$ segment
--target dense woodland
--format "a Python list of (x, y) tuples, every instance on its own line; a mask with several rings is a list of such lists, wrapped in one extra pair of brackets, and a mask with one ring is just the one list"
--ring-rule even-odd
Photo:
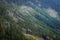
[[(51, 21), (50, 20), (47, 23), (46, 16), (50, 19), (51, 19), (52, 17), (49, 16), (47, 12), (44, 12), (45, 11), (37, 10), (40, 11), (41, 13), (44, 14), (44, 15), (39, 15), (39, 14), (37, 14), (38, 12), (35, 11), (34, 10), (29, 10), (32, 15), (32, 16), (25, 13), (24, 12), (22, 12), (23, 9), (21, 7), (19, 11), (19, 8), (20, 6), (18, 6), (14, 4), (13, 6), (12, 4), (7, 5), (3, 3), (0, 3), (0, 40), (35, 40), (35, 39), (33, 38), (34, 36), (38, 36), (38, 38), (36, 37), (37, 38), (36, 40), (38, 39), (38, 40), (40, 40), (40, 39), (38, 39), (38, 38), (43, 38), (41, 40), (45, 39), (45, 40), (60, 40), (60, 36), (59, 35), (60, 35), (60, 31), (55, 30), (57, 28), (57, 29), (60, 29), (57, 27), (56, 28), (54, 26), (60, 26), (59, 23), (60, 23), (60, 21), (58, 21), (57, 20), (53, 18)], [(16, 17), (18, 20), (14, 20), (14, 17)], [(48, 15), (44, 16), (45, 14), (44, 13), (46, 13)], [(24, 35), (24, 34), (29, 34), (29, 35)], [(52, 24), (56, 24), (56, 25), (52, 25)], [(9, 15), (12, 14), (13, 16)], [(29, 35), (32, 35), (32, 36), (29, 36)], [(40, 19), (39, 17), (41, 17)], [(44, 21), (42, 22), (42, 20)], [(51, 21), (53, 21), (52, 23)], [(35, 14), (32, 14), (35, 13)], [(31, 12), (31, 11), (33, 11)], [(37, 19), (39, 19), (37, 20)], [(37, 24), (35, 25), (35, 24)], [(51, 28), (51, 27), (53, 27)], [(26, 9), (26, 8), (25, 8)], [(25, 10), (24, 10), (25, 11)], [(10, 12), (11, 12), (11, 13)], [(9, 13), (10, 13), (10, 14)], [(25, 15), (24, 15), (25, 14)], [(21, 19), (22, 18), (22, 19)], [(23, 19), (24, 19), (24, 20)], [(56, 22), (55, 22), (56, 21)], [(45, 24), (46, 23), (46, 24)], [(47, 24), (47, 25), (46, 25)], [(51, 26), (51, 27), (50, 27)], [(33, 36), (33, 37), (32, 36)]]

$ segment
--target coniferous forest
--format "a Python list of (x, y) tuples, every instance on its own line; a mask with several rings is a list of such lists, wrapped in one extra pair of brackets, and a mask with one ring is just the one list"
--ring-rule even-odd
[(60, 3), (59, 5), (60, 1), (58, 0), (45, 0), (47, 1), (41, 0), (0, 0), (0, 40), (60, 40), (60, 11), (59, 7), (60, 9)]

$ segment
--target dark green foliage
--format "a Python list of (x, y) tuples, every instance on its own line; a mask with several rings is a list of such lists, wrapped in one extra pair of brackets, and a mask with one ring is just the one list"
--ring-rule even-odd
[[(30, 29), (31, 30), (31, 33), (29, 34), (36, 35), (40, 37), (42, 37), (42, 34), (44, 36), (44, 35), (48, 35), (49, 37), (54, 38), (55, 40), (59, 40), (60, 39), (60, 36), (59, 35), (60, 35), (60, 32), (57, 31), (49, 26), (48, 26), (48, 24), (53, 26), (59, 26), (59, 24), (60, 22), (58, 21), (53, 19), (53, 18), (46, 14), (44, 14), (45, 12), (42, 11), (42, 10), (38, 10), (42, 12), (40, 15), (38, 14), (39, 12), (37, 12), (37, 11), (33, 10), (31, 12), (32, 15), (28, 15), (29, 13), (27, 14), (27, 13), (20, 12), (19, 10), (22, 10), (23, 11), (22, 9), (19, 9), (20, 7), (19, 7), (15, 5), (8, 7), (8, 5), (0, 4), (0, 40), (34, 40), (32, 37), (28, 38), (23, 35), (24, 31), (21, 29), (23, 28), (28, 31), (28, 32), (25, 32), (25, 33), (28, 33), (29, 32), (28, 29)], [(12, 14), (15, 14), (12, 17), (8, 15), (9, 12), (8, 11), (10, 11)], [(18, 22), (15, 22), (15, 20), (13, 20), (13, 17), (16, 17), (18, 19)], [(49, 20), (46, 20), (48, 18)], [(26, 14), (25, 16), (24, 14)], [(54, 25), (55, 23), (56, 25)], [(18, 18), (21, 18), (21, 19)], [(52, 19), (50, 20), (50, 19)], [(15, 7), (16, 6), (16, 7)], [(22, 19), (22, 20), (21, 19)], [(55, 21), (56, 21), (56, 22)], [(58, 24), (58, 25), (57, 25)]]
[(9, 13), (7, 11), (8, 7), (6, 6), (3, 5), (5, 4), (0, 4), (0, 40), (34, 40), (30, 38), (26, 38), (23, 34), (22, 31), (23, 33), (22, 28), (22, 24), (17, 24), (14, 20), (13, 21), (11, 17), (7, 15)]
[[(9, 18), (7, 19), (5, 18), (10, 16), (6, 16), (6, 12), (7, 14), (6, 10), (8, 10), (4, 8), (6, 7), (2, 5), (2, 7), (0, 4), (0, 40), (23, 40), (23, 36), (21, 32), (21, 28), (19, 29), (20, 26), (16, 24), (13, 20)], [(6, 20), (10, 19), (9, 21)]]

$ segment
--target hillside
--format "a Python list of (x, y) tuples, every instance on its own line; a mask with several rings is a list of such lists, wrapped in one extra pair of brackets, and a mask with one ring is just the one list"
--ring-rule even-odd
[[(27, 1), (22, 0), (15, 1), (18, 2), (19, 1), (21, 3), (19, 5), (15, 3), (14, 4), (14, 0), (2, 0), (4, 1), (0, 1), (0, 30), (1, 28), (0, 33), (0, 39), (2, 40), (6, 40), (4, 39), (9, 40), (31, 40), (29, 39), (34, 40), (44, 40), (42, 39), (47, 40), (60, 40), (60, 35), (59, 37), (60, 33), (60, 18), (58, 14), (58, 12), (57, 12), (51, 8), (46, 9), (41, 7), (39, 6), (41, 5), (37, 6), (38, 5), (33, 2), (34, 1), (29, 1), (25, 0)], [(32, 38), (33, 39), (30, 38), (31, 36)], [(36, 36), (33, 36), (34, 35)], [(39, 37), (36, 37), (37, 36)]]
[(39, 37), (28, 34), (24, 34), (27, 40), (33, 40), (31, 39), (36, 40), (45, 40), (43, 38), (39, 38)]

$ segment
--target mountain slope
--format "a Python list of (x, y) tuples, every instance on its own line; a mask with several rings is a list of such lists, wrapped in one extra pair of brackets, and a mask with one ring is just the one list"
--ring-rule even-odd
[[(10, 37), (13, 39), (16, 37), (15, 35), (17, 35), (18, 38), (15, 40), (20, 39), (21, 36), (18, 36), (18, 35), (20, 35), (20, 32), (22, 36), (23, 33), (26, 33), (26, 34), (32, 34), (32, 35), (35, 35), (44, 38), (45, 40), (49, 38), (46, 38), (47, 35), (50, 38), (54, 39), (54, 40), (59, 40), (60, 39), (60, 36), (59, 35), (60, 35), (60, 21), (50, 15), (49, 12), (47, 12), (47, 10), (46, 10), (37, 6), (35, 4), (30, 1), (31, 3), (30, 4), (32, 3), (33, 5), (32, 6), (27, 6), (27, 5), (17, 5), (13, 3), (9, 3), (7, 2), (8, 4), (4, 4), (4, 3), (2, 3), (0, 4), (0, 10), (1, 12), (0, 13), (1, 20), (0, 21), (1, 23), (0, 24), (2, 24), (2, 26), (1, 27), (3, 27), (4, 29), (9, 30), (9, 32), (7, 31), (7, 33), (4, 33), (7, 34), (8, 33), (8, 34), (11, 35)], [(9, 34), (9, 32), (12, 33), (12, 34)], [(13, 35), (14, 38), (11, 37)], [(35, 8), (31, 7), (34, 6)], [(22, 37), (23, 40), (24, 36)], [(5, 28), (5, 26), (7, 27)], [(3, 32), (5, 32), (4, 30)], [(44, 37), (45, 36), (45, 38)], [(14, 34), (14, 35), (13, 34)], [(45, 38), (46, 38), (46, 39)], [(29, 40), (29, 39), (28, 40)]]
[[(29, 34), (24, 34), (26, 38), (26, 39), (30, 40), (32, 39), (31, 38), (34, 40), (45, 40), (42, 38), (38, 38), (40, 37), (33, 36)], [(30, 38), (30, 39), (29, 39), (29, 38)]]

